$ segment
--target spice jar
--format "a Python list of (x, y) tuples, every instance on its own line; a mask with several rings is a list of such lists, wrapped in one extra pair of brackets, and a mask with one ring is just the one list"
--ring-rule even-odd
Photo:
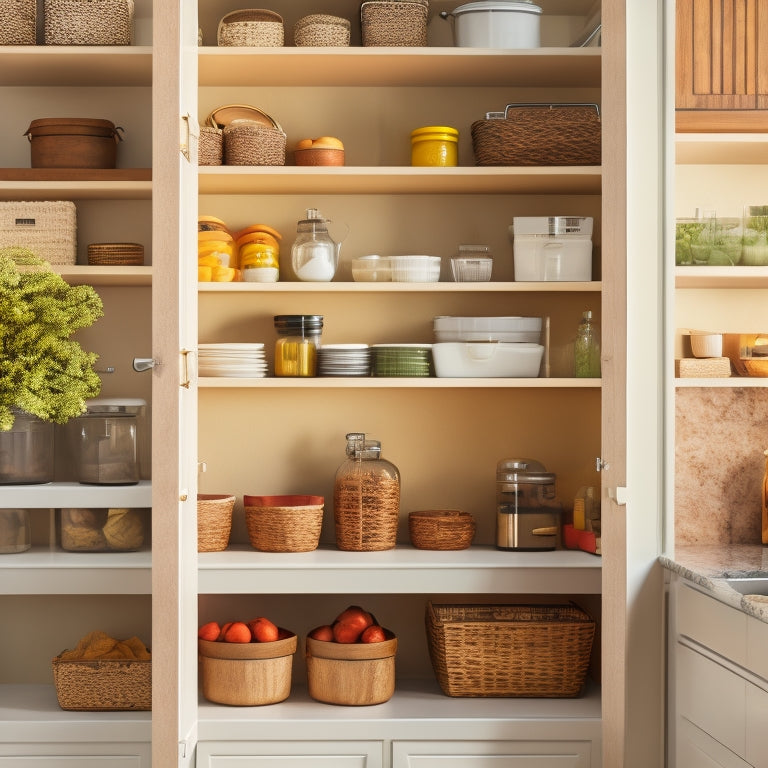
[(427, 126), (411, 131), (411, 166), (428, 166), (449, 167), (458, 165), (458, 139), (459, 133), (457, 129), (446, 126)]
[(138, 418), (146, 403), (140, 399), (98, 399), (86, 402), (87, 412), (73, 421), (78, 477), (79, 482), (87, 484), (120, 485), (136, 484), (139, 480), (138, 431)]
[(393, 549), (396, 543), (400, 506), (400, 475), (396, 466), (382, 457), (380, 441), (366, 439), (365, 433), (347, 433), (346, 459), (336, 472), (334, 491), (334, 515), (337, 547), (342, 550), (353, 551), (375, 551)]
[(275, 349), (274, 364), (275, 376), (290, 377), (312, 377), (317, 375), (317, 348), (319, 344), (323, 325), (323, 317), (318, 315), (280, 315), (274, 317), (274, 325), (279, 337), (276, 342)]
[(5, 508), (0, 510), (0, 554), (11, 554), (25, 551), (31, 549), (31, 530), (28, 509)]

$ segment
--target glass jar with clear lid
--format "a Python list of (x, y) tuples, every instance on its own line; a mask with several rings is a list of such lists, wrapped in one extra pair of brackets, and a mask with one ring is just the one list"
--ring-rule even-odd
[(373, 551), (393, 549), (396, 544), (400, 507), (400, 474), (396, 466), (381, 456), (381, 442), (374, 440), (368, 440), (364, 433), (347, 433), (346, 459), (336, 472), (334, 488), (334, 516), (337, 547), (342, 550), (355, 551)]
[(4, 508), (0, 510), (0, 554), (11, 554), (25, 551), (31, 549), (31, 529), (28, 509)]
[(138, 484), (140, 477), (138, 424), (140, 416), (146, 404), (143, 399), (98, 399), (86, 402), (87, 412), (74, 420), (74, 435), (78, 480), (85, 484), (112, 485)]
[(54, 473), (54, 424), (19, 409), (11, 408), (14, 422), (10, 430), (0, 432), (0, 484), (35, 484), (52, 482)]

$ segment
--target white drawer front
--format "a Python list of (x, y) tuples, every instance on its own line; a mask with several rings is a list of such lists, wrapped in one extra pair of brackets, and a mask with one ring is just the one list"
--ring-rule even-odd
[[(756, 768), (768, 768), (768, 692), (748, 682), (746, 689), (747, 732), (746, 755), (747, 761)], [(768, 644), (765, 650), (768, 651)]]
[(381, 742), (304, 742), (300, 741), (282, 742), (259, 741), (255, 742), (198, 742), (196, 768), (383, 768), (383, 748)]
[(670, 768), (751, 768), (748, 764), (705, 733), (684, 719), (678, 717), (675, 761)]
[(768, 682), (768, 624), (753, 617), (749, 617), (747, 626), (748, 656), (748, 661), (747, 668)]

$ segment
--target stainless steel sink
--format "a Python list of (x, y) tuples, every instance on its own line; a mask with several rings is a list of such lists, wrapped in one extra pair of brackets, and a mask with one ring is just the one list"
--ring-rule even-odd
[(764, 595), (768, 596), (768, 576), (763, 577), (733, 577), (724, 579), (725, 582), (736, 591), (744, 595)]

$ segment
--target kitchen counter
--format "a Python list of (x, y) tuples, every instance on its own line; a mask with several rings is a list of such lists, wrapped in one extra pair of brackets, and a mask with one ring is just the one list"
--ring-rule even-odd
[(715, 598), (768, 624), (768, 596), (756, 595), (742, 595), (729, 585), (724, 579), (736, 577), (768, 577), (768, 546), (754, 545), (690, 545), (677, 547), (673, 557), (663, 555), (658, 559), (665, 568), (709, 590)]

